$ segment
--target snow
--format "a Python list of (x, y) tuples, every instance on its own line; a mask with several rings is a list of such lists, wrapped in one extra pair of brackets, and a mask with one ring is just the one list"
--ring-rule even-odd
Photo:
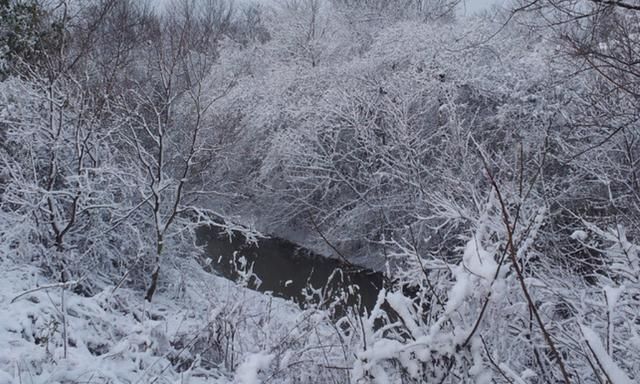
[(406, 297), (399, 292), (394, 292), (387, 295), (386, 299), (390, 306), (396, 311), (407, 328), (411, 331), (412, 335), (418, 337), (423, 336), (423, 331), (415, 321), (416, 315), (412, 308), (412, 304), (411, 300)]
[(493, 280), (497, 269), (497, 263), (494, 259), (494, 254), (484, 249), (482, 242), (483, 238), (482, 234), (476, 233), (467, 243), (463, 256), (464, 264), (468, 271), (472, 274), (480, 277), (489, 282)]
[[(292, 377), (314, 371), (320, 350), (303, 345), (331, 340), (336, 335), (324, 315), (305, 316), (293, 303), (240, 287), (222, 278), (203, 272), (193, 261), (181, 266), (181, 271), (172, 271), (168, 265), (161, 268), (170, 281), (183, 273), (191, 277), (181, 300), (173, 290), (158, 292), (152, 303), (143, 301), (143, 293), (121, 287), (115, 293), (110, 285), (94, 296), (84, 297), (67, 290), (65, 294), (65, 312), (68, 325), (68, 356), (64, 359), (64, 346), (61, 331), (62, 312), (60, 288), (41, 289), (21, 296), (12, 303), (13, 299), (36, 287), (54, 286), (36, 267), (0, 261), (0, 384), (52, 384), (83, 381), (114, 384), (164, 382), (192, 384), (257, 383), (263, 375), (274, 375), (274, 370), (268, 370), (273, 362)], [(283, 341), (295, 337), (303, 337), (301, 345), (308, 352), (289, 353), (283, 361), (275, 361), (277, 354), (262, 351), (278, 349)], [(210, 365), (219, 355), (214, 353), (218, 342), (233, 343), (233, 354), (238, 366)], [(305, 336), (300, 330), (315, 329), (318, 337)], [(233, 339), (223, 330), (231, 325), (236, 333)]]
[(592, 351), (600, 366), (604, 371), (607, 377), (611, 379), (612, 384), (632, 384), (634, 383), (624, 371), (617, 365), (606, 351), (597, 334), (591, 329), (583, 325), (580, 327), (585, 341)]
[(14, 381), (12, 376), (7, 373), (3, 371), (0, 371), (0, 384), (13, 384)]
[[(461, 264), (453, 267), (453, 272), (456, 282), (449, 292), (448, 301), (446, 305), (447, 313), (450, 313), (457, 309), (470, 295), (476, 294), (486, 288), (492, 286), (495, 281), (498, 268), (498, 264), (495, 260), (494, 252), (488, 251), (483, 245), (487, 229), (486, 225), (482, 223), (466, 243)], [(481, 220), (487, 220), (485, 215)]]
[(570, 238), (576, 240), (580, 241), (584, 241), (587, 240), (588, 236), (588, 233), (582, 230), (575, 230), (570, 236)]
[[(127, 313), (120, 313), (131, 301), (136, 301), (135, 307), (142, 308), (141, 296), (122, 288), (114, 295), (109, 287), (94, 297), (78, 296), (69, 291), (65, 292), (65, 308), (61, 306), (61, 288), (44, 289), (30, 293), (12, 301), (23, 292), (46, 282), (36, 268), (28, 266), (15, 266), (5, 263), (0, 278), (2, 294), (0, 298), (0, 350), (11, 352), (0, 355), (0, 378), (10, 384), (22, 382), (21, 376), (28, 376), (32, 384), (72, 382), (90, 379), (97, 383), (107, 382), (118, 383), (137, 382), (149, 382), (160, 376), (170, 377), (176, 373), (169, 369), (169, 337), (175, 341), (184, 337), (183, 331), (190, 333), (197, 329), (194, 322), (190, 321), (176, 308), (169, 307), (170, 303), (159, 297), (160, 304), (148, 309), (158, 317), (163, 312), (166, 317), (163, 321), (153, 320), (135, 320), (143, 315), (133, 308)], [(63, 340), (59, 331), (64, 312), (68, 326), (68, 351), (65, 359)], [(211, 372), (208, 378), (215, 382), (214, 377), (220, 372)], [(183, 328), (171, 326), (179, 322)], [(193, 379), (191, 383), (206, 382)]]
[(624, 285), (616, 288), (609, 286), (605, 286), (603, 289), (606, 296), (609, 313), (613, 312), (617, 302), (624, 291)]
[(236, 372), (235, 380), (237, 384), (259, 384), (263, 382), (259, 379), (260, 373), (268, 368), (274, 358), (274, 354), (252, 353), (247, 356), (242, 364), (239, 365)]
[(456, 282), (449, 292), (448, 300), (446, 305), (446, 309), (447, 313), (451, 313), (455, 310), (461, 305), (462, 305), (465, 299), (469, 294), (471, 290), (471, 285), (469, 280), (468, 275), (462, 266), (457, 266), (453, 272)]

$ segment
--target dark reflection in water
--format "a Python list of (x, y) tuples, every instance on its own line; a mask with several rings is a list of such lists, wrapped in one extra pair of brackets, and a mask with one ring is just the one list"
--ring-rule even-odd
[[(226, 278), (236, 281), (243, 279), (243, 271), (251, 269), (255, 277), (248, 279), (248, 287), (263, 292), (272, 292), (274, 296), (290, 299), (302, 306), (309, 302), (309, 295), (315, 293), (311, 302), (327, 307), (329, 303), (340, 297), (350, 306), (354, 306), (361, 312), (365, 309), (370, 310), (375, 304), (378, 293), (383, 285), (383, 274), (378, 272), (350, 265), (335, 259), (330, 259), (314, 253), (286, 240), (278, 238), (267, 238), (259, 239), (257, 244), (247, 244), (243, 235), (234, 231), (231, 237), (226, 233), (221, 233), (219, 228), (211, 227), (201, 227), (197, 232), (198, 243), (205, 246), (205, 256), (211, 260), (208, 268), (216, 271)], [(337, 307), (339, 313), (344, 309), (344, 304)]]

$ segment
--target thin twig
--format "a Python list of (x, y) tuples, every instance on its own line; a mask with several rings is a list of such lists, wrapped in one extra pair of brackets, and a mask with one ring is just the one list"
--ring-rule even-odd
[(317, 231), (319, 235), (323, 240), (341, 259), (344, 262), (351, 267), (357, 267), (347, 259), (342, 252), (340, 252), (338, 248), (333, 245), (323, 233), (320, 229), (310, 212), (308, 212), (308, 215), (311, 222), (315, 230)]
[(546, 343), (549, 347), (553, 356), (556, 360), (564, 380), (565, 384), (570, 384), (570, 379), (563, 360), (551, 336), (543, 322), (537, 307), (530, 294), (525, 282), (525, 278), (521, 267), (517, 259), (517, 252), (513, 237), (513, 230), (506, 203), (500, 191), (500, 189), (494, 176), (490, 169), (487, 161), (482, 150), (477, 142), (472, 138), (478, 150), (486, 172), (491, 184), (496, 192), (501, 209), (504, 223), (507, 231), (507, 246), (509, 253), (520, 287), (542, 333)]

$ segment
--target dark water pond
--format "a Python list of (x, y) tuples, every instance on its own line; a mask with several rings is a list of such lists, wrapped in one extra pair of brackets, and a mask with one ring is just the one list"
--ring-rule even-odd
[[(205, 247), (205, 258), (209, 259), (207, 268), (233, 281), (244, 281), (249, 288), (264, 292), (271, 292), (273, 295), (292, 300), (302, 306), (312, 303), (325, 308), (340, 298), (341, 304), (336, 307), (343, 311), (347, 304), (361, 311), (371, 309), (375, 304), (379, 290), (383, 287), (384, 278), (382, 273), (359, 267), (337, 260), (318, 255), (291, 242), (280, 238), (262, 238), (255, 244), (248, 244), (243, 235), (233, 231), (231, 236), (215, 227), (201, 227), (197, 232), (198, 243)], [(249, 279), (248, 271), (252, 272)]]

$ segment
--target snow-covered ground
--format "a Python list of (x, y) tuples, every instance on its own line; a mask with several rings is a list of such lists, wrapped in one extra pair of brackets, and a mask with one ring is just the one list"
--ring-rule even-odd
[(254, 383), (269, 379), (273, 382), (286, 382), (319, 376), (320, 365), (337, 365), (345, 362), (324, 360), (335, 356), (332, 344), (337, 344), (336, 333), (321, 312), (301, 311), (294, 304), (240, 287), (229, 281), (203, 272), (194, 262), (169, 271), (166, 280), (177, 282), (157, 295), (151, 304), (144, 302), (142, 293), (122, 288), (107, 287), (93, 297), (80, 296), (47, 279), (33, 266), (17, 264), (6, 260), (0, 266), (0, 384), (91, 383)]

